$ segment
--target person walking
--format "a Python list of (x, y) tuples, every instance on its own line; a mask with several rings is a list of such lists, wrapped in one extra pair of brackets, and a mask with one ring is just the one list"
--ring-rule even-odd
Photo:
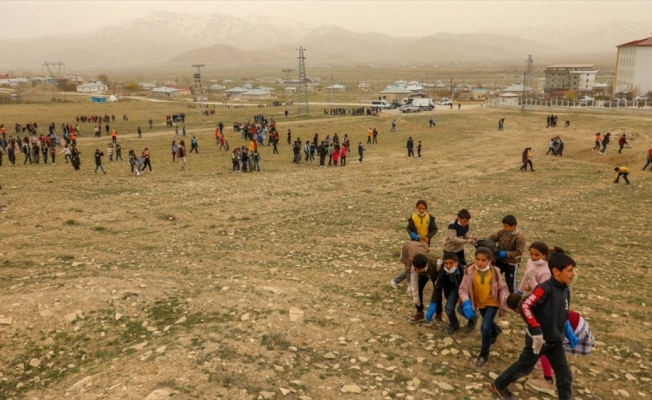
[(429, 127), (431, 128), (435, 126), (436, 125), (433, 117), (431, 116), (429, 119)]
[(520, 170), (524, 172), (527, 171), (527, 167), (529, 164), (531, 172), (534, 172), (533, 167), (533, 165), (531, 159), (531, 149), (532, 148), (528, 147), (522, 152), (522, 163), (523, 163), (520, 169)]
[(149, 148), (145, 148), (142, 153), (142, 156), (144, 160), (142, 169), (144, 172), (145, 168), (149, 167), (150, 173), (153, 173), (152, 169), (151, 160), (150, 161), (151, 156), (150, 151), (147, 149)]
[(194, 134), (191, 139), (191, 148), (190, 153), (194, 152), (193, 151), (197, 154), (198, 154), (198, 142)]
[(359, 158), (358, 163), (362, 163), (363, 157), (363, 156), (365, 149), (362, 144), (362, 142), (359, 142), (358, 149)]
[(652, 147), (648, 150), (647, 155), (647, 161), (645, 165), (642, 170), (646, 170), (646, 169), (649, 164), (651, 166), (650, 169), (652, 172)]
[(609, 145), (611, 135), (608, 131), (603, 138), (602, 141), (602, 149), (600, 152), (600, 154), (605, 154), (608, 143)]
[(187, 161), (185, 145), (184, 139), (179, 142), (178, 149), (178, 157), (180, 164), (180, 170), (185, 170), (186, 165)]
[(101, 159), (103, 155), (104, 157), (104, 153), (99, 150), (101, 149), (96, 149), (94, 156), (96, 165), (95, 172), (96, 174), (98, 169), (101, 169), (104, 174), (106, 174), (106, 171), (102, 164), (102, 160)]
[(625, 145), (629, 145), (627, 141), (626, 134), (622, 134), (622, 135), (619, 139), (618, 143), (619, 145), (619, 149), (618, 153), (620, 154)]
[(595, 137), (595, 144), (592, 150), (592, 151), (599, 150), (600, 150), (600, 147), (602, 139), (600, 132), (598, 132)]

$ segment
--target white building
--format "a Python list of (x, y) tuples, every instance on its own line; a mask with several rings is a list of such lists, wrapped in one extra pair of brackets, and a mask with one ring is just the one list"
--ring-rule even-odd
[(163, 86), (161, 87), (155, 88), (149, 91), (150, 95), (154, 96), (155, 97), (173, 97), (177, 96), (181, 94), (179, 89), (173, 88), (167, 86)]
[(241, 93), (241, 97), (245, 99), (254, 100), (258, 100), (267, 99), (271, 98), (271, 92), (266, 90), (254, 89)]
[(223, 92), (228, 96), (239, 95), (246, 92), (250, 90), (242, 87), (233, 87), (235, 88), (228, 89)]
[(617, 46), (616, 83), (616, 91), (621, 92), (631, 92), (635, 90), (643, 94), (652, 91), (652, 37), (634, 41)]
[(338, 92), (342, 92), (346, 91), (346, 86), (339, 84), (335, 84), (331, 86), (328, 86), (326, 89), (330, 91)]
[(595, 83), (597, 72), (592, 64), (559, 64), (547, 66), (545, 72), (545, 81), (544, 92), (550, 92), (572, 90), (578, 92), (584, 92), (591, 91)]
[(76, 86), (77, 92), (84, 93), (103, 93), (107, 91), (108, 87), (100, 81), (90, 81), (90, 82)]

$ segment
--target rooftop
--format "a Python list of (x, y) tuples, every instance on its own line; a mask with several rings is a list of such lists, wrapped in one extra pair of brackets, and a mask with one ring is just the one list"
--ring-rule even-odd
[(554, 68), (593, 68), (595, 64), (552, 64), (554, 65), (549, 65), (546, 67), (547, 69)]
[(652, 46), (652, 37), (648, 37), (650, 38), (640, 39), (642, 40), (637, 40), (623, 44), (616, 46), (617, 47), (641, 46)]

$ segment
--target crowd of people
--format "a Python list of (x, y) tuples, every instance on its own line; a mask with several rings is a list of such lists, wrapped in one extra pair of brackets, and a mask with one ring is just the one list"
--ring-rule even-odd
[[(479, 349), (476, 354), (475, 366), (482, 367), (489, 363), (491, 346), (496, 343), (503, 331), (494, 320), (505, 315), (510, 309), (521, 314), (526, 332), (525, 345), (517, 361), (490, 383), (489, 389), (501, 399), (515, 399), (508, 386), (530, 373), (538, 362), (541, 368), (543, 377), (528, 380), (527, 385), (536, 391), (555, 396), (555, 389), (560, 399), (571, 399), (572, 375), (565, 354), (590, 355), (594, 345), (594, 339), (587, 322), (570, 307), (570, 287), (575, 276), (576, 263), (562, 248), (548, 245), (541, 241), (531, 242), (526, 254), (526, 241), (515, 216), (507, 215), (501, 220), (502, 228), (484, 239), (470, 234), (471, 213), (464, 208), (459, 211), (456, 218), (449, 222), (443, 236), (440, 256), (432, 251), (435, 236), (439, 231), (434, 216), (429, 213), (426, 201), (420, 199), (416, 204), (416, 212), (408, 218), (407, 229), (408, 237), (401, 251), (402, 271), (389, 282), (396, 290), (403, 281), (407, 281), (407, 293), (417, 310), (407, 321), (412, 324), (425, 323), (445, 327), (446, 335), (453, 335), (462, 329), (461, 318), (466, 320), (465, 331), (472, 332), (480, 325)], [(517, 281), (518, 271), (525, 254), (529, 255), (521, 281)], [(424, 300), (424, 289), (430, 282), (434, 286), (429, 301)], [(467, 246), (473, 246), (473, 255), (468, 265), (465, 253)]]

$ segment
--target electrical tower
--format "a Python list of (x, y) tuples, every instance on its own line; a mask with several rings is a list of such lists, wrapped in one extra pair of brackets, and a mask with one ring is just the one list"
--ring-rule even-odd
[(201, 82), (201, 68), (205, 67), (205, 65), (203, 64), (193, 64), (192, 67), (196, 68), (197, 72), (193, 74), (194, 82), (195, 93), (198, 97), (203, 95), (203, 90)]
[(309, 115), (308, 102), (308, 95), (306, 79), (305, 60), (304, 51), (307, 50), (300, 46), (299, 51), (299, 79), (300, 81), (298, 89), (298, 115)]
[(526, 62), (527, 66), (526, 73), (524, 81), (524, 86), (533, 89), (533, 60), (532, 55), (528, 55), (528, 59)]
[[(65, 68), (65, 64), (60, 61), (58, 63), (52, 62), (48, 63), (47, 61), (43, 63), (42, 67), (46, 68), (50, 76), (54, 81), (54, 85), (57, 86), (59, 85), (59, 77), (62, 69)], [(53, 68), (55, 68), (56, 66), (56, 73)]]

